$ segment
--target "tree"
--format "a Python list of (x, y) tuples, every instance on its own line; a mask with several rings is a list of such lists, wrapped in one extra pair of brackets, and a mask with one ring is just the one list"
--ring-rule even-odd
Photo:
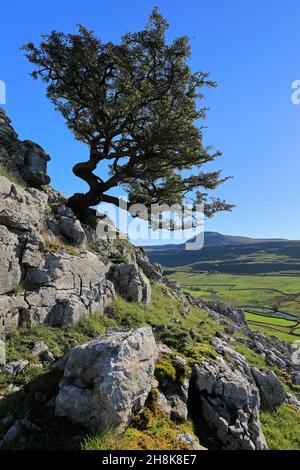
[[(25, 55), (36, 67), (32, 74), (33, 79), (41, 78), (47, 85), (47, 96), (66, 120), (67, 126), (78, 140), (87, 144), (89, 148), (89, 160), (75, 165), (72, 172), (89, 184), (89, 191), (84, 194), (78, 192), (68, 199), (68, 204), (80, 218), (89, 207), (105, 202), (119, 205), (119, 199), (110, 194), (110, 190), (119, 185), (128, 192), (128, 210), (135, 204), (142, 203), (148, 207), (152, 204), (183, 204), (191, 194), (193, 203), (205, 203), (205, 214), (209, 216), (220, 210), (230, 210), (232, 206), (218, 199), (208, 199), (207, 190), (213, 190), (228, 178), (221, 178), (220, 171), (203, 172), (201, 167), (221, 154), (203, 146), (202, 141), (203, 126), (196, 123), (205, 119), (206, 108), (197, 109), (197, 102), (203, 97), (200, 91), (204, 86), (213, 87), (217, 85), (208, 78), (208, 73), (198, 72), (192, 73), (187, 61), (191, 53), (188, 37), (180, 37), (168, 45), (165, 39), (165, 34), (168, 24), (155, 8), (144, 30), (137, 33), (129, 33), (122, 37), (120, 44), (104, 43), (84, 27), (79, 25), (78, 34), (66, 34), (54, 31), (44, 37), (38, 48), (32, 42), (24, 46)], [(106, 179), (93, 173), (100, 164), (106, 164), (110, 174)], [(184, 170), (190, 170), (188, 177), (184, 175)]]

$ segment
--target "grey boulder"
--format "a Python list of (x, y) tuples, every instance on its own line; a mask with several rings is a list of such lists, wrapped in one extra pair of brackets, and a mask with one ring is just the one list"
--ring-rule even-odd
[(0, 294), (4, 294), (13, 291), (18, 285), (21, 279), (21, 271), (18, 258), (18, 240), (17, 236), (9, 232), (7, 228), (1, 225), (0, 226), (0, 258), (1, 262), (0, 271)]
[(157, 349), (151, 327), (147, 327), (128, 331), (113, 331), (87, 344), (72, 349), (68, 357), (64, 372), (64, 376), (60, 384), (60, 391), (56, 401), (56, 416), (64, 416), (88, 429), (104, 428), (109, 425), (123, 430), (130, 420), (132, 413), (142, 408), (150, 391), (154, 373), (155, 361), (157, 357)]
[(195, 365), (192, 370), (190, 389), (193, 397), (193, 418), (204, 423), (210, 431), (215, 443), (216, 448), (228, 450), (261, 450), (267, 447), (259, 422), (259, 410), (260, 402), (259, 393), (253, 379), (247, 375), (240, 364), (228, 363), (219, 355), (215, 364), (205, 359), (201, 365)]
[(39, 190), (33, 188), (25, 189), (10, 182), (7, 178), (0, 176), (0, 224), (2, 224), (9, 228), (21, 230), (31, 230), (33, 231), (41, 229), (44, 221), (45, 213), (47, 202), (47, 195)]
[(151, 286), (149, 281), (142, 271), (135, 263), (130, 264), (126, 263), (124, 264), (116, 265), (112, 267), (109, 274), (109, 278), (114, 284), (118, 293), (122, 296), (126, 298), (130, 301), (135, 301), (142, 302), (146, 304), (151, 303)]
[(259, 390), (262, 405), (266, 408), (274, 408), (279, 405), (283, 403), (286, 399), (286, 393), (284, 388), (280, 381), (276, 375), (271, 369), (267, 369), (262, 371), (256, 368), (252, 368), (252, 373)]

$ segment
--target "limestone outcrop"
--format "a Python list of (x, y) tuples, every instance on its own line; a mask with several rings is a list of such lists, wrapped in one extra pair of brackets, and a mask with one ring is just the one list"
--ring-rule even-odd
[(17, 134), (11, 125), (11, 121), (3, 109), (0, 109), (0, 165), (10, 173), (31, 186), (39, 188), (50, 183), (50, 179), (47, 173), (47, 164), (51, 157), (37, 144), (28, 140), (20, 141)]
[(56, 401), (56, 416), (66, 416), (72, 421), (80, 424), (89, 429), (104, 429), (109, 426), (125, 429), (133, 413), (139, 411), (143, 406), (150, 391), (157, 354), (156, 344), (151, 328), (147, 327), (124, 332), (114, 331), (87, 344), (78, 347), (71, 350), (64, 371), (64, 377), (60, 385), (60, 391)]
[(201, 365), (195, 365), (192, 371), (190, 398), (193, 402), (191, 406), (193, 413), (194, 419), (200, 426), (204, 422), (208, 428), (215, 436), (214, 441), (217, 448), (231, 450), (262, 450), (268, 448), (260, 427), (259, 418), (260, 399), (258, 390), (252, 378), (241, 371), (236, 363), (234, 367), (219, 356), (216, 365), (205, 359)]
[(112, 222), (95, 211), (91, 210), (84, 223), (77, 219), (71, 209), (67, 207), (65, 196), (47, 185), (50, 180), (47, 174), (47, 163), (50, 158), (38, 145), (28, 141), (20, 142), (5, 112), (0, 109), (0, 165), (5, 176), (0, 176), (0, 254), (2, 262), (0, 268), (0, 323), (2, 336), (17, 326), (30, 326), (41, 323), (57, 326), (67, 323), (76, 323), (84, 316), (97, 313), (102, 314), (116, 295), (116, 292), (130, 300), (149, 303), (151, 298), (151, 287), (147, 274), (153, 279), (161, 279), (161, 268), (150, 264), (146, 254), (142, 249), (133, 247), (125, 237), (115, 243), (110, 233), (119, 234)]

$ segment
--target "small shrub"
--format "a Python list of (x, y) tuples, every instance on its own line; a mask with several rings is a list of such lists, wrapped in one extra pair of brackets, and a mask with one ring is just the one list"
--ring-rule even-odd
[(89, 242), (87, 246), (89, 250), (94, 252), (102, 256), (105, 256), (106, 254), (105, 250), (102, 248), (101, 248), (97, 242)]
[(161, 384), (166, 380), (172, 382), (176, 382), (176, 369), (173, 364), (169, 357), (165, 356), (156, 364), (155, 372), (155, 376), (159, 383), (160, 384)]
[(80, 255), (80, 253), (72, 246), (67, 246), (69, 245), (65, 246), (66, 249), (70, 255), (79, 257)]
[(63, 249), (67, 251), (70, 255), (75, 256), (80, 256), (80, 252), (73, 246), (69, 244), (67, 244), (58, 237), (56, 236), (49, 236), (45, 231), (41, 233), (43, 237), (45, 242), (45, 250), (52, 253), (58, 251), (59, 249)]

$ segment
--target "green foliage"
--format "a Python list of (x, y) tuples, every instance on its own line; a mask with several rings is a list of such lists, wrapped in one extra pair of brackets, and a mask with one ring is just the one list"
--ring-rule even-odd
[(102, 248), (101, 248), (97, 242), (89, 242), (87, 246), (89, 250), (94, 252), (102, 256), (106, 256), (107, 254), (107, 252)]
[(4, 375), (0, 373), (0, 395), (6, 395), (9, 391), (8, 387), (9, 383), (16, 386), (22, 386), (32, 381), (38, 376), (43, 374), (48, 371), (50, 366), (45, 362), (41, 367), (38, 356), (32, 354), (32, 347), (36, 341), (43, 341), (47, 346), (56, 359), (60, 357), (71, 348), (84, 343), (102, 334), (104, 334), (107, 328), (116, 326), (116, 323), (111, 319), (104, 316), (96, 315), (92, 315), (82, 319), (77, 325), (66, 325), (60, 328), (40, 325), (31, 328), (17, 329), (11, 332), (9, 339), (6, 342), (6, 357), (8, 362), (15, 360), (26, 359), (30, 361), (30, 365), (21, 373), (16, 376), (9, 379)]
[(51, 252), (55, 252), (59, 250), (59, 249), (63, 249), (67, 251), (70, 255), (75, 256), (80, 256), (80, 252), (73, 246), (64, 242), (58, 237), (52, 235), (50, 238), (45, 232), (43, 233), (42, 233), (45, 243), (45, 247), (46, 251)]
[(172, 354), (165, 354), (161, 355), (161, 356), (156, 364), (155, 371), (155, 376), (159, 383), (159, 384), (163, 384), (166, 380), (167, 382), (183, 384), (188, 374), (189, 367), (185, 366), (176, 358), (176, 353)]
[(119, 297), (111, 304), (108, 310), (107, 315), (111, 318), (119, 325), (130, 328), (147, 324), (153, 327), (156, 338), (161, 341), (174, 350), (185, 355), (193, 355), (193, 346), (209, 342), (216, 331), (220, 331), (224, 328), (218, 325), (210, 319), (208, 314), (199, 308), (191, 306), (191, 311), (189, 315), (185, 316), (183, 302), (169, 295), (166, 287), (155, 284), (152, 287), (152, 302), (148, 306), (138, 302), (128, 302)]
[(93, 436), (87, 436), (82, 443), (82, 450), (188, 450), (189, 446), (177, 437), (180, 434), (189, 432), (197, 439), (193, 432), (191, 423), (187, 422), (182, 425), (176, 424), (165, 416), (156, 403), (156, 398), (155, 391), (153, 390), (146, 405), (141, 413), (135, 415), (129, 428), (121, 435), (117, 433), (113, 429), (109, 429), (101, 434), (97, 434)]
[[(182, 204), (189, 194), (196, 204), (204, 203), (207, 217), (220, 210), (230, 210), (232, 206), (218, 199), (209, 200), (208, 193), (228, 178), (221, 178), (220, 171), (203, 172), (203, 166), (222, 154), (218, 151), (214, 153), (202, 143), (203, 126), (198, 123), (206, 118), (206, 108), (199, 108), (198, 103), (203, 97), (203, 87), (215, 87), (216, 83), (210, 80), (205, 72), (192, 72), (189, 65), (190, 50), (189, 39), (185, 36), (176, 39), (169, 45), (166, 41), (167, 21), (154, 9), (145, 28), (140, 32), (124, 34), (119, 44), (106, 43), (97, 38), (93, 32), (80, 25), (76, 35), (55, 31), (44, 37), (39, 46), (29, 43), (23, 48), (28, 59), (35, 67), (32, 76), (43, 80), (47, 86), (47, 96), (64, 118), (68, 127), (76, 138), (89, 146), (90, 156), (89, 162), (76, 164), (73, 169), (75, 175), (85, 180), (89, 177), (90, 191), (85, 194), (77, 193), (68, 200), (70, 207), (79, 212), (88, 207), (98, 205), (101, 201), (119, 205), (119, 199), (107, 192), (120, 184), (128, 193), (127, 210), (133, 209), (133, 215), (148, 219), (147, 215), (132, 206), (142, 203), (148, 207), (152, 204), (163, 203), (171, 205), (177, 203)], [(109, 176), (106, 181), (94, 175), (93, 171), (100, 162), (107, 165)], [(194, 174), (187, 176), (183, 170), (193, 170)]]
[(80, 255), (79, 251), (74, 248), (76, 247), (71, 246), (67, 246), (66, 249), (70, 255), (79, 257)]
[(215, 350), (214, 347), (207, 343), (199, 343), (199, 344), (192, 346), (194, 347), (189, 347), (186, 354), (190, 359), (190, 364), (199, 364), (202, 362), (202, 358), (206, 358), (211, 360), (215, 360), (217, 355)]
[(126, 262), (127, 260), (126, 256), (124, 255), (115, 256), (117, 255), (112, 255), (110, 256), (109, 257), (109, 258), (113, 264), (121, 264)]
[[(45, 363), (41, 364), (38, 356), (32, 356), (32, 345), (39, 340), (43, 340), (57, 359), (71, 348), (105, 333), (107, 328), (119, 326), (134, 327), (148, 324), (153, 326), (157, 340), (162, 340), (174, 351), (170, 354), (162, 354), (156, 366), (155, 375), (160, 384), (165, 380), (175, 383), (183, 383), (191, 366), (195, 363), (200, 363), (204, 356), (215, 361), (216, 353), (210, 342), (213, 335), (223, 329), (203, 311), (192, 305), (189, 315), (183, 313), (184, 307), (183, 302), (177, 298), (170, 296), (168, 289), (161, 285), (152, 285), (152, 304), (148, 305), (128, 302), (118, 297), (111, 305), (108, 315), (95, 315), (84, 318), (76, 325), (66, 325), (60, 328), (38, 326), (28, 329), (19, 329), (12, 332), (7, 342), (7, 360), (29, 359), (30, 363), (17, 377), (9, 378), (0, 373), (0, 395), (6, 395), (5, 399), (0, 401), (0, 415), (4, 415), (11, 409), (16, 419), (22, 417), (29, 408), (33, 409), (34, 421), (43, 431), (28, 436), (27, 448), (45, 449), (62, 448), (66, 449), (79, 447), (81, 443), (83, 449), (103, 450), (158, 449), (166, 450), (187, 449), (187, 445), (177, 439), (178, 433), (193, 432), (190, 422), (180, 425), (176, 424), (163, 415), (157, 404), (157, 392), (153, 390), (143, 411), (135, 415), (128, 429), (121, 436), (113, 429), (83, 437), (77, 427), (65, 421), (57, 421), (51, 410), (41, 413), (39, 404), (35, 399), (37, 391), (49, 399), (57, 394), (62, 373)], [(299, 448), (299, 414), (291, 407), (285, 405), (270, 413), (263, 413), (261, 417), (264, 431), (270, 447), (276, 449), (292, 449)], [(235, 343), (236, 350), (245, 356), (252, 366), (264, 367), (264, 359), (240, 343)], [(13, 393), (8, 388), (9, 384), (22, 387), (20, 391)], [(183, 365), (176, 358), (179, 354), (189, 362), (187, 367)], [(13, 442), (11, 448), (23, 448), (22, 442)], [(283, 383), (286, 379), (280, 372), (276, 371)], [(0, 426), (0, 433), (8, 429)], [(78, 441), (71, 438), (78, 435)], [(292, 386), (285, 383), (286, 388)]]
[(282, 405), (272, 412), (263, 412), (260, 416), (261, 425), (270, 450), (300, 450), (300, 413), (295, 410), (291, 405)]
[[(171, 275), (171, 279), (176, 281), (181, 285), (184, 290), (189, 292), (196, 297), (205, 297), (206, 299), (219, 300), (234, 306), (248, 306), (244, 309), (246, 314), (246, 318), (251, 328), (269, 336), (274, 336), (283, 341), (290, 343), (295, 341), (300, 338), (300, 330), (299, 301), (300, 297), (299, 284), (299, 280), (298, 276), (278, 275), (236, 275), (216, 273), (191, 272), (187, 271), (188, 267), (182, 267), (183, 270)], [(295, 320), (280, 317), (280, 311), (282, 311), (295, 316)], [(215, 297), (210, 297), (213, 290)], [(214, 259), (214, 263), (219, 262)], [(191, 268), (196, 267), (191, 264)], [(273, 308), (276, 303), (276, 309)]]
[(0, 176), (6, 177), (10, 182), (21, 187), (26, 188), (26, 185), (24, 181), (23, 181), (17, 176), (9, 172), (4, 166), (0, 164)]
[(241, 343), (235, 343), (234, 348), (237, 352), (244, 356), (251, 366), (260, 368), (264, 368), (266, 365), (264, 356), (255, 352), (245, 345)]
[(15, 294), (20, 294), (25, 292), (26, 291), (26, 287), (24, 283), (21, 282), (15, 289), (15, 291), (14, 289)]

